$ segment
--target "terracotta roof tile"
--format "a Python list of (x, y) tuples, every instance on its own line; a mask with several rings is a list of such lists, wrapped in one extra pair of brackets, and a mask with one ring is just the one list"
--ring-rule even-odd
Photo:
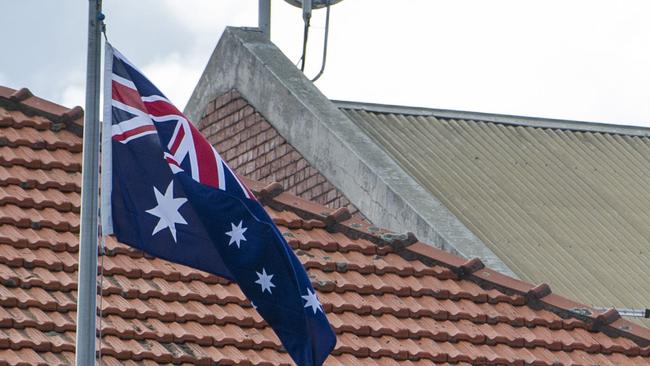
[[(548, 292), (549, 288), (511, 279), (473, 262), (436, 250), (409, 235), (388, 232), (345, 214), (276, 190), (261, 197), (270, 214), (306, 268), (338, 337), (338, 344), (326, 365), (498, 365), (647, 365), (650, 361), (650, 331), (610, 313), (603, 313)], [(0, 365), (67, 365), (73, 363), (76, 297), (80, 175), (79, 133), (64, 122), (67, 109), (38, 100), (25, 104), (35, 97), (21, 92), (22, 101), (10, 98), (16, 91), (0, 88), (0, 151)], [(236, 285), (224, 279), (145, 255), (108, 238), (103, 263), (104, 278), (101, 288), (102, 360), (105, 365), (279, 365), (293, 364), (279, 342)], [(269, 186), (250, 180), (250, 186), (257, 192)], [(63, 123), (61, 129), (51, 127)]]
[(14, 147), (23, 146), (30, 147), (37, 150), (42, 149), (51, 150), (62, 149), (74, 152), (81, 152), (82, 146), (81, 141), (77, 138), (73, 138), (73, 134), (67, 131), (63, 131), (56, 133), (48, 129), (39, 129), (32, 127), (26, 127), (15, 124), (11, 127), (3, 128), (3, 135), (0, 139), (0, 144), (6, 146)]
[(5, 349), (0, 350), (0, 360), (2, 360), (2, 364), (12, 366), (65, 366), (74, 364), (74, 353), (70, 352), (62, 352), (58, 353), (46, 352), (38, 352), (31, 348), (17, 349), (19, 350)]
[(72, 211), (79, 212), (80, 206), (80, 196), (75, 192), (64, 192), (54, 189), (47, 189), (42, 191), (35, 189), (24, 189), (17, 185), (8, 185), (4, 187), (0, 186), (0, 206), (9, 203), (25, 208), (31, 208), (42, 209), (48, 207), (57, 209), (59, 211)]
[(57, 231), (64, 232), (68, 231), (77, 232), (79, 228), (79, 222), (78, 215), (72, 212), (62, 212), (52, 208), (45, 208), (41, 210), (30, 208), (25, 208), (12, 204), (6, 204), (1, 206), (3, 212), (6, 216), (0, 218), (0, 224), (14, 225), (22, 228), (31, 227), (34, 229), (39, 229), (45, 227), (53, 229)]
[(80, 171), (81, 165), (80, 160), (82, 156), (78, 153), (73, 153), (67, 150), (60, 149), (49, 151), (51, 150), (35, 149), (33, 147), (21, 146), (14, 147), (6, 146), (0, 146), (0, 165), (9, 166), (16, 165), (34, 169), (42, 169), (47, 170), (55, 168), (63, 170), (67, 172), (76, 172)]
[(34, 188), (41, 189), (54, 188), (64, 192), (80, 192), (80, 176), (74, 172), (67, 172), (60, 169), (41, 170), (39, 169), (30, 169), (26, 167), (15, 165), (6, 167), (0, 165), (0, 186), (5, 186), (11, 184), (18, 185), (24, 188)]
[[(48, 130), (52, 126), (53, 122), (46, 117), (37, 115), (28, 115), (19, 110), (10, 110), (2, 109), (0, 112), (0, 126), (4, 127), (25, 128), (29, 127), (43, 131)], [(41, 140), (43, 137), (39, 137), (35, 141)]]

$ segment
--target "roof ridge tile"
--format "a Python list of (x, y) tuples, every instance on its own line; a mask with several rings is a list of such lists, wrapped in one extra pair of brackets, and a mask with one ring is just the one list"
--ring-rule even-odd
[(550, 295), (552, 293), (551, 289), (549, 285), (545, 283), (543, 283), (536, 286), (529, 290), (526, 294), (526, 296), (529, 301), (534, 300), (539, 300), (546, 296)]
[(271, 200), (284, 191), (284, 187), (278, 182), (273, 182), (261, 188), (258, 192), (257, 197), (260, 201), (263, 204)]
[[(280, 192), (281, 184), (275, 182), (267, 186), (273, 186), (275, 195), (270, 199), (265, 197), (270, 207), (281, 212), (288, 209), (304, 219), (317, 220), (323, 222), (328, 231), (341, 232), (351, 239), (364, 239), (369, 240), (381, 247), (385, 246), (396, 250), (400, 250), (417, 242), (415, 235), (411, 232), (400, 234), (376, 227), (365, 221), (352, 216), (347, 208), (343, 207), (336, 209), (329, 208), (286, 192)], [(243, 177), (243, 179), (255, 194), (259, 195), (265, 187), (262, 182)], [(310, 227), (321, 227), (316, 225)]]
[(21, 88), (10, 95), (9, 98), (10, 100), (18, 102), (21, 102), (33, 96), (32, 92), (27, 88)]
[(28, 115), (37, 115), (42, 116), (59, 125), (56, 129), (64, 127), (74, 133), (78, 136), (82, 135), (83, 122), (82, 124), (83, 110), (78, 106), (70, 109), (44, 99), (34, 96), (29, 89), (23, 88), (17, 91), (6, 87), (0, 86), (0, 106), (12, 110), (19, 110)]
[(455, 271), (459, 278), (465, 278), (476, 272), (486, 267), (480, 259), (475, 257), (468, 260), (461, 265), (456, 268)]

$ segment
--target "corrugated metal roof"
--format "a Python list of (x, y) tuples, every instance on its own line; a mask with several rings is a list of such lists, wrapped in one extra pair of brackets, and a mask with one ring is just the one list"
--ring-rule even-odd
[[(521, 124), (492, 117), (492, 122), (458, 118), (450, 111), (436, 115), (435, 111), (419, 110), (415, 113), (397, 109), (393, 114), (390, 107), (360, 106), (340, 103), (342, 111), (389, 153), (400, 165), (449, 209), (515, 272), (523, 279), (537, 283), (546, 281), (557, 292), (577, 298), (589, 304), (633, 308), (650, 306), (650, 172), (650, 138), (644, 137), (644, 129), (630, 128), (631, 134), (625, 134), (626, 128), (603, 126), (603, 132), (597, 132), (597, 125), (591, 124), (587, 131), (576, 131), (577, 124), (546, 120), (545, 127), (536, 127), (523, 117)], [(470, 114), (459, 112), (458, 116), (467, 118)]]

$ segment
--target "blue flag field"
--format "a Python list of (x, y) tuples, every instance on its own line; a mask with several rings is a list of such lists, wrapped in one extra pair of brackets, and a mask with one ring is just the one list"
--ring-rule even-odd
[(157, 257), (205, 271), (235, 281), (259, 313), (273, 329), (292, 358), (300, 366), (321, 365), (336, 345), (336, 337), (303, 267), (257, 199), (202, 135), (136, 67), (107, 43), (105, 69), (102, 181), (102, 222), (105, 233), (114, 233), (119, 241)]

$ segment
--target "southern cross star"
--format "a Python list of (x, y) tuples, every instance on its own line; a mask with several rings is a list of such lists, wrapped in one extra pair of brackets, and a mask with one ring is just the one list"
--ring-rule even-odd
[(272, 274), (267, 275), (267, 274), (264, 268), (263, 269), (262, 273), (256, 272), (257, 276), (258, 274), (258, 280), (254, 282), (257, 283), (261, 286), (263, 294), (265, 290), (269, 290), (267, 291), (272, 294), (271, 288), (276, 286), (271, 282), (271, 280), (274, 275)]
[(157, 202), (157, 206), (146, 211), (146, 212), (159, 218), (158, 222), (152, 233), (152, 236), (164, 229), (169, 228), (175, 242), (177, 241), (176, 232), (176, 224), (188, 224), (179, 212), (179, 208), (188, 200), (185, 198), (173, 198), (173, 181), (172, 179), (165, 192), (164, 195), (158, 191), (156, 187), (154, 187), (155, 198)]
[(246, 239), (243, 234), (246, 232), (247, 228), (242, 226), (243, 221), (239, 221), (241, 222), (236, 226), (232, 222), (231, 224), (231, 228), (232, 230), (225, 233), (226, 235), (230, 236), (230, 239), (228, 244), (229, 246), (234, 243), (236, 243), (238, 249), (239, 247), (240, 249), (240, 244), (241, 240), (246, 241)]
[(308, 288), (307, 287), (307, 291), (308, 295), (305, 295), (301, 296), (305, 301), (306, 299), (306, 303), (304, 306), (305, 308), (310, 307), (311, 307), (315, 315), (318, 310), (322, 311), (322, 307), (315, 293), (313, 292)]

